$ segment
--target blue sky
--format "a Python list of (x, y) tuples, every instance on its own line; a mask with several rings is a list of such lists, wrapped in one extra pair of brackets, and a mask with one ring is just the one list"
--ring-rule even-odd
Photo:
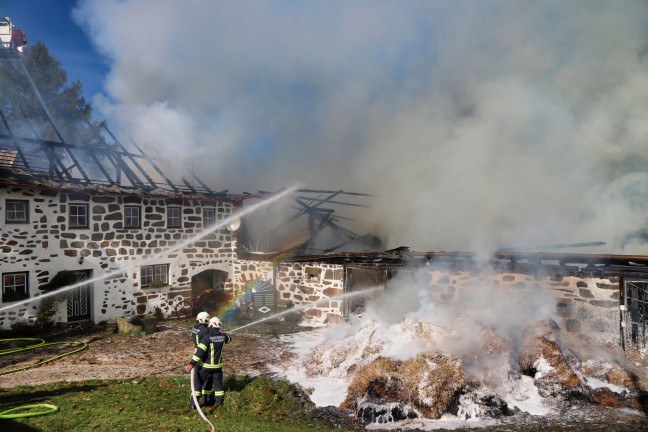
[(90, 40), (84, 32), (73, 20), (71, 13), (77, 0), (0, 0), (0, 14), (10, 17), (14, 23), (26, 33), (29, 45), (41, 40), (49, 48), (51, 55), (59, 60), (68, 74), (68, 83), (79, 79), (83, 86), (84, 95), (89, 102), (96, 93), (102, 92), (102, 83), (108, 71), (108, 66), (94, 49)]

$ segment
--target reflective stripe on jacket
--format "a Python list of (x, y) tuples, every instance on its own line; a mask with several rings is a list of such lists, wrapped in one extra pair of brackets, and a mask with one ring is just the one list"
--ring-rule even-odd
[(220, 329), (212, 328), (211, 330), (198, 344), (190, 363), (194, 365), (199, 362), (204, 369), (220, 369), (222, 366), (222, 353), (224, 344), (227, 344), (231, 342), (231, 337), (225, 333), (221, 333)]
[(204, 323), (197, 322), (191, 330), (192, 336), (192, 341), (195, 347), (199, 344), (202, 339), (209, 333), (209, 329), (207, 325), (203, 324)]

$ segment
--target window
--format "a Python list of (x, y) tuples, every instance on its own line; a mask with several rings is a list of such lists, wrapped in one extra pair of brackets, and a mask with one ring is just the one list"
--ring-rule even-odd
[(23, 272), (21, 273), (9, 273), (3, 274), (2, 297), (2, 302), (8, 302), (20, 300), (28, 298), (28, 273)]
[(177, 228), (181, 227), (181, 209), (178, 207), (167, 207), (167, 228)]
[(168, 285), (168, 264), (160, 264), (162, 265), (142, 266), (141, 269), (141, 287), (160, 287)]
[(88, 228), (88, 208), (89, 208), (87, 204), (69, 204), (69, 228)]
[(125, 228), (140, 228), (140, 207), (136, 206), (125, 206), (124, 211), (124, 224)]
[(203, 208), (203, 227), (207, 227), (212, 225), (214, 224), (216, 220), (215, 215), (215, 209), (213, 208)]
[(6, 223), (28, 223), (29, 210), (28, 201), (16, 200), (6, 200), (6, 213), (5, 217)]

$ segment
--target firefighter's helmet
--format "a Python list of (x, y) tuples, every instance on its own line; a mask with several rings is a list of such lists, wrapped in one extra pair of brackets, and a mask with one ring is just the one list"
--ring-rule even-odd
[(220, 319), (219, 318), (214, 316), (209, 321), (209, 327), (221, 328), (222, 327), (222, 323)]
[(206, 312), (200, 312), (197, 316), (197, 321), (204, 324), (207, 324), (210, 318), (210, 315)]

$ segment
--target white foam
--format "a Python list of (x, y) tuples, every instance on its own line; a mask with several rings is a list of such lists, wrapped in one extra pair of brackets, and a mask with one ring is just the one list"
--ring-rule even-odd
[(539, 393), (532, 377), (522, 375), (517, 379), (509, 379), (505, 384), (506, 393), (503, 398), (509, 406), (517, 408), (532, 415), (546, 415), (551, 411), (544, 406), (542, 397)]

